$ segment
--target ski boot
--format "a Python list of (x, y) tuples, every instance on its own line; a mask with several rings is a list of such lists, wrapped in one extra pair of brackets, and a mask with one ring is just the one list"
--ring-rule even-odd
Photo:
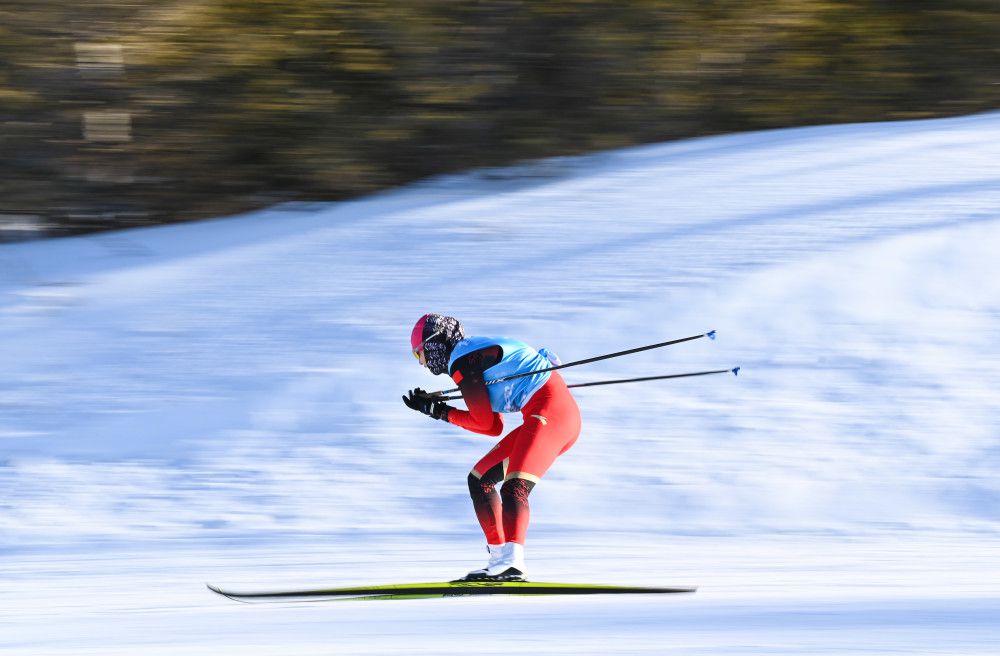
[(510, 542), (503, 545), (489, 545), (490, 560), (486, 567), (469, 573), (457, 581), (461, 582), (476, 581), (495, 581), (499, 582), (520, 581), (525, 581), (524, 546), (517, 543)]

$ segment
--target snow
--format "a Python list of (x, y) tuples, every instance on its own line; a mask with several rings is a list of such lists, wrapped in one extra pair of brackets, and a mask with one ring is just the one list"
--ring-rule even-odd
[[(996, 391), (1000, 386), (1000, 113), (944, 120), (805, 128), (690, 140), (446, 177), (352, 202), (278, 207), (251, 215), (78, 238), (0, 245), (0, 575), (0, 653), (29, 654), (539, 653), (544, 654), (995, 654), (1000, 652), (1000, 426)], [(585, 432), (533, 493), (528, 557), (533, 580), (700, 586), (697, 594), (628, 598), (514, 598), (240, 605), (207, 592), (205, 581), (241, 588), (380, 583), (448, 579), (483, 564), (482, 540), (466, 497), (465, 474), (492, 442), (414, 414), (398, 401), (406, 389), (451, 387), (416, 367), (406, 340), (414, 320), (428, 310), (459, 316), (471, 333), (512, 335), (571, 360), (717, 329), (720, 336), (566, 371), (569, 383), (741, 366), (740, 375), (580, 389)]]

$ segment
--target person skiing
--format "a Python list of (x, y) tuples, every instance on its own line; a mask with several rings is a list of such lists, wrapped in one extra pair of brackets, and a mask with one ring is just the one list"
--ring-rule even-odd
[[(505, 337), (466, 336), (460, 323), (456, 318), (428, 313), (418, 320), (411, 334), (411, 349), (419, 363), (436, 375), (448, 373), (457, 384), (468, 410), (463, 411), (418, 388), (409, 391), (402, 401), (408, 408), (476, 433), (499, 437), (503, 430), (503, 413), (521, 412), (524, 422), (508, 434), (474, 465), (468, 477), (468, 485), (475, 513), (487, 541), (489, 561), (484, 568), (472, 571), (460, 580), (522, 581), (526, 575), (524, 548), (529, 519), (529, 494), (556, 459), (575, 443), (581, 428), (580, 412), (559, 372), (546, 370), (559, 364), (558, 358), (545, 349), (537, 350), (520, 341)], [(502, 481), (499, 494), (495, 487)]]

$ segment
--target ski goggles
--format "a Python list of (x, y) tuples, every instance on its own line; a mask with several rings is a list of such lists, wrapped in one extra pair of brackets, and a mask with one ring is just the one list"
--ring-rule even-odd
[(422, 366), (427, 363), (424, 358), (424, 348), (427, 342), (444, 332), (444, 329), (440, 329), (425, 339), (416, 347), (412, 351), (414, 356)]

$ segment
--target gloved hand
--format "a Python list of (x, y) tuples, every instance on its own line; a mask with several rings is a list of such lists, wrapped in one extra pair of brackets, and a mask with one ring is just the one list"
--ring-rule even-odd
[(452, 408), (444, 402), (437, 399), (420, 388), (416, 388), (409, 391), (407, 396), (401, 397), (406, 406), (436, 419), (444, 421), (448, 421), (448, 413)]

